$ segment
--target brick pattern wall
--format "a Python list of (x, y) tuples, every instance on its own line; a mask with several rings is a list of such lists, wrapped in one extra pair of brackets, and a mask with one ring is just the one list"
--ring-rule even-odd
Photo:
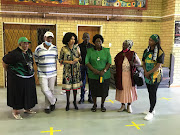
[[(174, 71), (173, 83), (172, 86), (180, 86), (180, 47), (175, 47), (173, 46), (172, 52), (175, 58), (175, 62)], [(180, 0), (176, 0), (175, 3), (175, 14), (177, 14), (175, 15), (180, 14)], [(180, 16), (177, 16), (176, 15), (174, 20), (176, 21), (180, 21)]]
[[(56, 24), (57, 28), (57, 45), (59, 52), (63, 45), (62, 42), (63, 32), (71, 31), (72, 32), (77, 33), (77, 24), (88, 25), (103, 25), (102, 33), (105, 39), (104, 46), (109, 48), (109, 43), (113, 44), (112, 45), (111, 49), (112, 63), (114, 64), (113, 60), (115, 56), (122, 48), (122, 42), (127, 39), (131, 39), (134, 41), (134, 45), (132, 48), (138, 55), (141, 60), (144, 49), (148, 46), (148, 42), (149, 38), (152, 34), (159, 34), (162, 38), (162, 47), (166, 54), (164, 66), (169, 67), (169, 56), (171, 52), (172, 48), (173, 40), (172, 41), (173, 36), (172, 31), (169, 32), (166, 27), (169, 29), (173, 29), (172, 25), (174, 20), (171, 19), (162, 21), (161, 19), (135, 18), (130, 18), (110, 17), (110, 21), (106, 21), (106, 17), (100, 17), (96, 16), (92, 17), (86, 16), (54, 16), (46, 14), (46, 18), (43, 18), (43, 14), (31, 15), (15, 15), (3, 14), (1, 18), (2, 22), (6, 22), (29, 23), (41, 23)], [(103, 9), (95, 9), (87, 8), (89, 9), (81, 8), (52, 7), (47, 7), (41, 6), (35, 7), (31, 6), (11, 5), (2, 5), (1, 10), (21, 11), (42, 12), (56, 12), (79, 13), (87, 13), (91, 14), (95, 13), (104, 14), (112, 14), (131, 15), (154, 16), (162, 16), (166, 12), (167, 14), (171, 13), (173, 9), (169, 9), (170, 5), (168, 3), (163, 5), (166, 0), (148, 0), (148, 9), (144, 11), (133, 10)], [(62, 75), (62, 66), (58, 65), (58, 72), (57, 83), (61, 85)], [(0, 55), (2, 59), (3, 53), (3, 45), (0, 39)], [(0, 86), (4, 86), (4, 77), (0, 79)], [(2, 39), (2, 32), (3, 30), (1, 25), (0, 30), (0, 38)], [(4, 72), (0, 64), (0, 75)], [(170, 12), (166, 11), (167, 7)], [(168, 1), (174, 1), (170, 0)]]

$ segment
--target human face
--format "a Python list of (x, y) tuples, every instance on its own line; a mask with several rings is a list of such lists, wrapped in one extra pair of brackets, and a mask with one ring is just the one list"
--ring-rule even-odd
[(129, 47), (128, 44), (124, 43), (123, 44), (123, 50), (125, 50)]
[(155, 41), (151, 38), (149, 38), (149, 46), (152, 48), (156, 45)]
[(29, 43), (27, 42), (21, 42), (20, 45), (24, 51), (27, 51), (29, 47)]
[(90, 39), (89, 34), (85, 33), (84, 35), (83, 33), (83, 38), (82, 38), (85, 44), (88, 44)]
[(50, 42), (52, 43), (53, 39), (54, 38), (50, 36), (48, 37), (44, 37), (45, 39), (45, 41)]
[(102, 42), (100, 38), (97, 38), (95, 41), (95, 45), (96, 49), (100, 49), (102, 45)]
[(72, 46), (73, 44), (74, 46), (75, 41), (75, 37), (73, 35), (68, 43), (68, 45)]

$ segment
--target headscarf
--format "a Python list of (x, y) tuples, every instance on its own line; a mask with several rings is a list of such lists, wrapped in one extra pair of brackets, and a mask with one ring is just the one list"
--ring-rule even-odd
[(131, 49), (133, 45), (133, 41), (131, 40), (126, 40), (122, 43), (125, 44), (129, 45), (127, 46), (129, 47), (125, 50), (122, 51), (125, 52), (126, 52)]
[[(156, 45), (154, 49), (154, 52), (152, 58), (155, 62), (156, 61), (159, 50), (161, 48), (159, 43), (160, 39), (158, 35), (157, 34), (153, 34), (150, 38), (155, 41)], [(148, 46), (147, 51), (148, 53), (150, 50), (150, 46)], [(157, 45), (157, 43), (158, 43), (158, 44)]]

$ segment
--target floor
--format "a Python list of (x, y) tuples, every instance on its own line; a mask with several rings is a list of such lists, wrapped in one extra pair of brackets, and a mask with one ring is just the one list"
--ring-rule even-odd
[[(39, 104), (33, 109), (38, 113), (33, 115), (22, 114), (23, 120), (16, 120), (12, 117), (11, 112), (11, 108), (6, 105), (6, 89), (2, 88), (0, 90), (0, 135), (115, 135), (119, 134), (134, 135), (180, 135), (180, 131), (179, 127), (180, 123), (180, 88), (158, 88), (158, 99), (156, 107), (156, 114), (153, 120), (149, 121), (143, 120), (144, 116), (143, 112), (149, 108), (148, 94), (146, 89), (138, 89), (138, 100), (132, 104), (133, 112), (132, 114), (127, 113), (126, 111), (122, 112), (116, 112), (120, 107), (120, 103), (114, 100), (115, 98), (115, 89), (110, 89), (105, 105), (107, 109), (107, 112), (101, 112), (99, 108), (96, 112), (91, 112), (90, 109), (93, 106), (87, 102), (81, 105), (78, 105), (79, 109), (78, 111), (73, 109), (72, 100), (72, 95), (71, 98), (71, 110), (67, 112), (65, 110), (66, 100), (66, 96), (60, 94), (61, 90), (61, 87), (56, 87), (56, 91), (55, 93), (58, 99), (55, 111), (50, 114), (43, 113), (44, 101), (44, 97), (39, 87), (37, 87), (38, 100)], [(100, 107), (100, 98), (98, 102), (98, 107)], [(86, 94), (86, 100), (87, 98), (87, 92)], [(79, 101), (79, 94), (78, 99)]]

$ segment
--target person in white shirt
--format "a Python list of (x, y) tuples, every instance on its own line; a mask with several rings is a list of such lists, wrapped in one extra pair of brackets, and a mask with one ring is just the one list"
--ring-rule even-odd
[(57, 98), (53, 95), (54, 91), (55, 81), (56, 81), (57, 71), (56, 67), (58, 55), (57, 47), (54, 45), (52, 43), (54, 36), (52, 32), (48, 31), (44, 34), (44, 38), (45, 42), (44, 42), (40, 45), (36, 47), (35, 52), (35, 61), (37, 65), (38, 69), (37, 68), (39, 81), (43, 94), (45, 95), (45, 113), (50, 113), (50, 112), (55, 110), (55, 105), (57, 101)]

